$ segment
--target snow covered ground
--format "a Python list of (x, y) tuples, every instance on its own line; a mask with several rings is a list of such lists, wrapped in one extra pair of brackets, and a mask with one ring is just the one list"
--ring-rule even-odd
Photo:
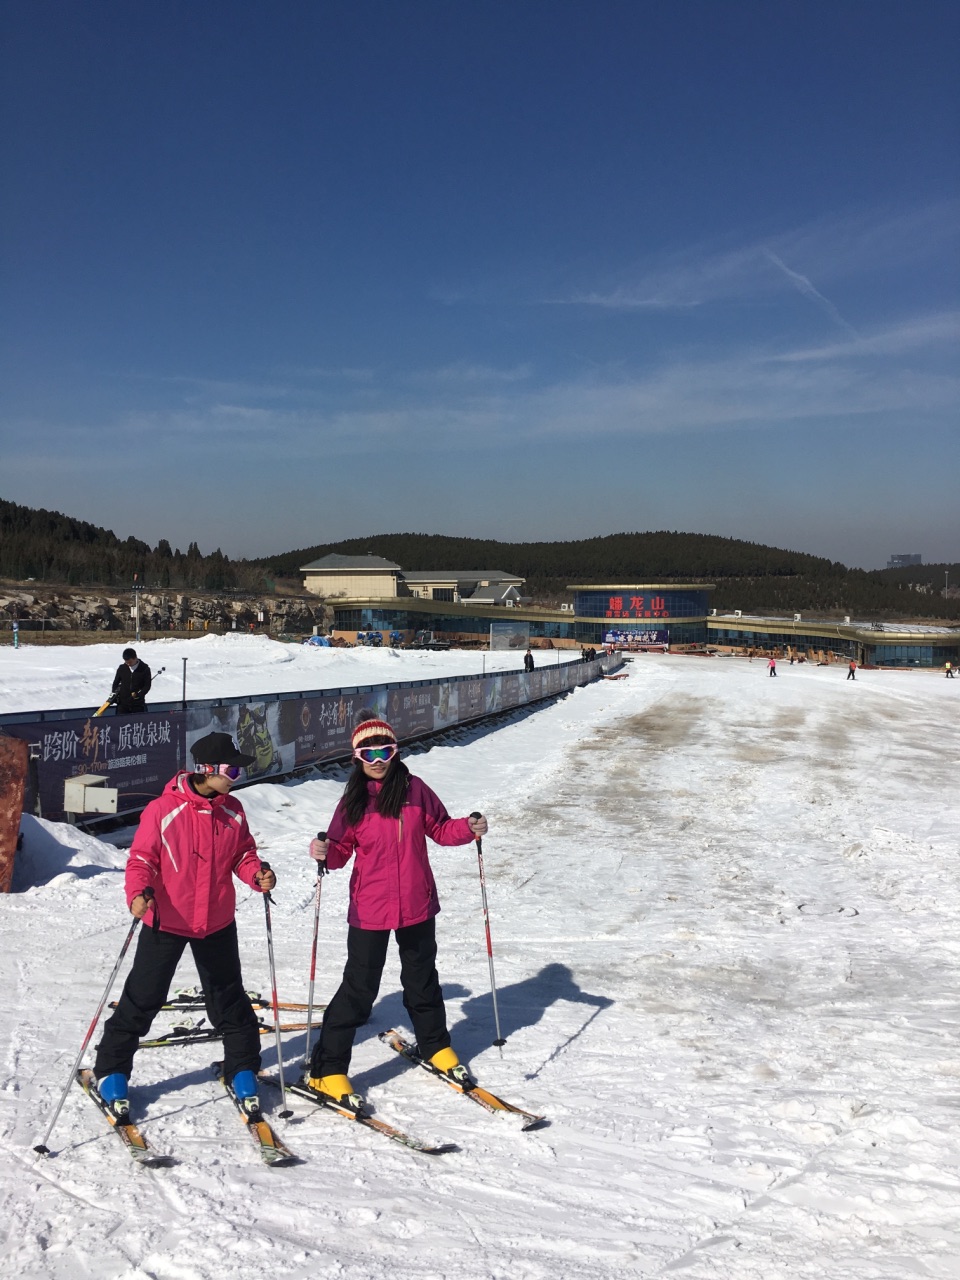
[[(138, 655), (158, 673), (147, 704), (181, 700), (185, 665), (188, 698), (236, 697), (264, 693), (309, 691), (502, 670), (522, 670), (522, 652), (461, 650), (440, 652), (358, 648), (342, 649), (276, 642), (265, 636), (231, 634), (186, 640), (174, 638), (135, 645)], [(108, 696), (122, 652), (130, 640), (104, 645), (0, 647), (0, 713), (97, 706)], [(573, 652), (541, 651), (534, 656), (538, 666), (576, 658)]]
[[(131, 1096), (149, 1139), (181, 1158), (173, 1169), (137, 1170), (79, 1090), (69, 1096), (45, 1161), (30, 1150), (43, 1134), (128, 926), (122, 899), (123, 848), (28, 817), (19, 891), (0, 900), (0, 980), (7, 1004), (0, 1040), (3, 1274), (16, 1277), (185, 1280), (307, 1276), (325, 1280), (572, 1280), (677, 1276), (693, 1280), (955, 1280), (960, 1271), (960, 824), (957, 819), (960, 685), (932, 674), (861, 672), (782, 665), (775, 681), (760, 662), (647, 655), (630, 663), (628, 679), (600, 682), (497, 728), (409, 758), (456, 814), (482, 808), (491, 822), (483, 848), (505, 1048), (496, 1049), (475, 850), (432, 851), (441, 896), (440, 967), (455, 1045), (491, 1089), (550, 1116), (552, 1126), (526, 1135), (392, 1057), (375, 1033), (405, 1020), (392, 955), (371, 1024), (359, 1034), (351, 1075), (384, 1118), (427, 1138), (458, 1142), (460, 1153), (431, 1158), (408, 1152), (337, 1117), (296, 1104), (297, 1121), (277, 1124), (306, 1163), (286, 1170), (265, 1169), (210, 1074), (211, 1047), (140, 1051)], [(279, 874), (274, 917), (281, 998), (305, 1000), (315, 893), (306, 841), (330, 816), (342, 784), (330, 778), (248, 787), (240, 793), (263, 851)], [(287, 666), (250, 640), (242, 659), (197, 675), (192, 695), (286, 688)], [(321, 907), (318, 999), (335, 988), (344, 956), (347, 874), (325, 879)], [(117, 655), (43, 650), (43, 697), (60, 706), (83, 654), (103, 688)], [(238, 915), (247, 985), (268, 989), (262, 904), (242, 891)], [(23, 655), (0, 650), (0, 705), (44, 706)], [(476, 656), (352, 653), (348, 658), (406, 675), (415, 660), (468, 671)], [(283, 1055), (289, 1075), (303, 1056), (303, 1034), (288, 1035)]]

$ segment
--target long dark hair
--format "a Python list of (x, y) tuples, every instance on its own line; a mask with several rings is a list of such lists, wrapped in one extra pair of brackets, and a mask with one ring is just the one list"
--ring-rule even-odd
[[(410, 776), (409, 770), (396, 753), (390, 762), (375, 802), (375, 811), (389, 818), (400, 818)], [(367, 810), (369, 799), (367, 787), (368, 779), (359, 760), (355, 760), (353, 770), (346, 785), (342, 800), (348, 823), (355, 827), (362, 819)], [(384, 745), (392, 740), (378, 738), (365, 741), (368, 746)]]

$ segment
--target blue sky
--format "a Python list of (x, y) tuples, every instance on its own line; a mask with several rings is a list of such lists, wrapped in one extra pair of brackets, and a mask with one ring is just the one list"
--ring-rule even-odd
[(286, 0), (282, 1), (6, 0), (0, 35), (3, 297), (0, 331), (0, 497), (89, 519), (125, 535), (250, 557), (367, 533), (417, 531), (523, 540), (569, 539), (628, 530), (671, 529), (736, 536), (876, 568), (892, 553), (921, 551), (926, 561), (960, 560), (960, 279), (957, 237), (960, 224), (960, 7), (952, 0), (662, 0)]

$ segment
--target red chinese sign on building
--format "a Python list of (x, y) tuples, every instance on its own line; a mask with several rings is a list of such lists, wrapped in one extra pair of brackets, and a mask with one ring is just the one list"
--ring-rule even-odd
[(608, 605), (604, 616), (608, 618), (631, 619), (667, 618), (671, 614), (666, 610), (664, 598), (657, 595), (648, 597), (644, 596), (631, 596), (627, 598), (628, 603), (625, 607), (625, 598), (621, 596), (612, 596), (608, 598)]

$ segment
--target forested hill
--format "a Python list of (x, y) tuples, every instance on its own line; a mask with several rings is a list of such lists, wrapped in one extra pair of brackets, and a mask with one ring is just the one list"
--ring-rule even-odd
[(195, 542), (190, 543), (185, 553), (162, 538), (156, 548), (131, 536), (122, 541), (111, 531), (54, 511), (30, 508), (0, 499), (0, 577), (16, 580), (34, 579), (39, 582), (72, 586), (130, 587), (136, 574), (143, 584), (163, 588), (204, 590), (257, 589), (263, 583), (263, 572), (229, 560), (219, 549), (204, 556)]
[(711, 602), (721, 611), (739, 608), (745, 613), (848, 613), (858, 618), (960, 619), (960, 600), (941, 597), (945, 571), (952, 585), (960, 585), (960, 565), (923, 565), (904, 570), (862, 571), (819, 557), (711, 535), (669, 532), (623, 533), (575, 541), (515, 543), (412, 533), (381, 534), (323, 544), (258, 560), (232, 561), (218, 549), (204, 556), (195, 541), (183, 552), (162, 538), (155, 548), (131, 536), (122, 541), (111, 531), (51, 510), (33, 509), (0, 499), (0, 577), (79, 587), (129, 588), (136, 574), (147, 587), (221, 591), (271, 591), (277, 577), (301, 582), (300, 567), (329, 553), (382, 556), (409, 570), (497, 568), (526, 578), (525, 590), (537, 603), (554, 604), (569, 597), (567, 587), (572, 583), (713, 582), (717, 587)]
[[(526, 578), (524, 592), (543, 604), (570, 598), (566, 590), (570, 584), (708, 581), (717, 584), (711, 603), (721, 611), (738, 608), (745, 612), (834, 612), (863, 618), (878, 617), (960, 619), (960, 599), (945, 600), (939, 593), (947, 570), (952, 584), (960, 586), (960, 566), (920, 566), (907, 570), (861, 571), (815, 556), (719, 536), (665, 532), (623, 533), (575, 541), (518, 543), (407, 533), (377, 535), (318, 545), (268, 558), (260, 563), (278, 577), (295, 575), (303, 565), (330, 553), (382, 556), (408, 570), (497, 568)], [(925, 590), (911, 590), (911, 583)]]
[(653, 532), (616, 534), (577, 541), (516, 543), (409, 533), (389, 534), (345, 540), (271, 557), (261, 562), (280, 575), (295, 574), (304, 564), (333, 552), (348, 555), (373, 554), (391, 560), (408, 570), (495, 568), (525, 576), (529, 585), (540, 582), (580, 582), (653, 581), (656, 575), (680, 581), (712, 580), (725, 577), (847, 574), (847, 568), (817, 557), (711, 535)]

